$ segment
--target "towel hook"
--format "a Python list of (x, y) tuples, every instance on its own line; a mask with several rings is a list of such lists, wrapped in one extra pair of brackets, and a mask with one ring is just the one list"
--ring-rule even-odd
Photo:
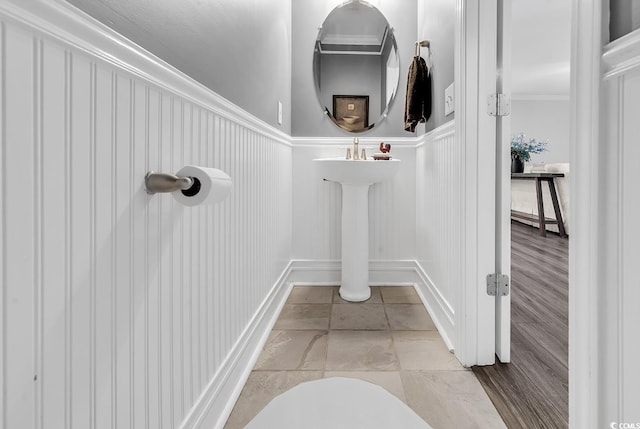
[(423, 40), (421, 41), (416, 41), (415, 44), (415, 56), (420, 56), (420, 48), (422, 47), (426, 47), (430, 49), (430, 41), (428, 40)]

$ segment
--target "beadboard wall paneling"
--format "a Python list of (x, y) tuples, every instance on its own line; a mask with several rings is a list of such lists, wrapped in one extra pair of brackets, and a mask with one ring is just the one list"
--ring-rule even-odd
[(462, 270), (460, 266), (463, 255), (461, 223), (462, 225), (463, 199), (461, 176), (463, 163), (461, 143), (455, 137), (455, 122), (451, 121), (424, 136), (424, 141), (416, 149), (416, 248), (416, 259), (420, 274), (423, 279), (423, 293), (435, 318), (439, 320), (441, 329), (451, 342), (454, 338), (454, 319), (453, 304), (455, 300), (454, 293), (462, 282)]
[[(214, 107), (206, 100), (167, 89), (167, 80), (153, 81), (154, 69), (135, 74), (118, 64), (105, 61), (105, 49), (78, 48), (57, 37), (50, 15), (32, 21), (14, 19), (17, 6), (4, 5), (0, 10), (1, 104), (0, 127), (2, 138), (0, 185), (1, 199), (2, 344), (1, 361), (2, 428), (178, 428), (231, 357), (235, 346), (291, 261), (292, 153), (290, 143), (247, 114), (244, 121), (233, 119), (239, 112), (220, 113), (221, 104)], [(147, 170), (173, 173), (188, 164), (216, 167), (228, 173), (234, 182), (231, 195), (219, 205), (189, 208), (176, 203), (170, 195), (147, 195), (142, 186)], [(193, 84), (175, 74), (176, 86)], [(38, 26), (49, 21), (46, 31)]]
[[(341, 259), (341, 221), (342, 193), (341, 184), (322, 180), (321, 174), (312, 160), (316, 158), (336, 157), (345, 156), (346, 148), (352, 146), (352, 138), (344, 139), (315, 139), (293, 138), (293, 231), (294, 241), (293, 248), (294, 260), (336, 261)], [(369, 259), (373, 261), (414, 260), (416, 241), (414, 233), (415, 219), (415, 177), (416, 173), (415, 156), (415, 139), (383, 139), (392, 145), (392, 155), (402, 161), (401, 171), (389, 182), (373, 184), (369, 190)], [(380, 140), (360, 138), (360, 148), (365, 147), (369, 156), (378, 151)]]

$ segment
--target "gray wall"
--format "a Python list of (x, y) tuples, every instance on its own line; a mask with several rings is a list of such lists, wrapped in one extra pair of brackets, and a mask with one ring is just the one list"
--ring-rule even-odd
[[(291, 127), (291, 0), (256, 0), (250, 1), (220, 0), (69, 0), (68, 1), (235, 104), (268, 123), (290, 135)], [(277, 101), (283, 102), (283, 126), (277, 125)]]
[(313, 59), (314, 45), (319, 28), (327, 16), (340, 1), (314, 0), (299, 1), (293, 0), (292, 8), (292, 135), (298, 137), (319, 137), (370, 136), (393, 137), (414, 135), (403, 130), (403, 120), (407, 72), (413, 53), (413, 49), (417, 31), (417, 0), (387, 0), (371, 1), (385, 16), (392, 27), (399, 51), (400, 69), (400, 78), (397, 95), (390, 109), (388, 117), (369, 132), (357, 134), (350, 134), (340, 129), (325, 115), (317, 98), (313, 78)]
[(640, 28), (640, 3), (636, 0), (610, 0), (610, 40), (613, 41), (639, 28)]
[(570, 158), (569, 145), (569, 137), (570, 109), (569, 100), (527, 100), (513, 99), (511, 105), (511, 134), (515, 135), (523, 132), (529, 139), (534, 138), (539, 141), (548, 140), (547, 151), (536, 155), (532, 155), (531, 162), (536, 163), (568, 163)]
[[(433, 64), (432, 71), (432, 89), (433, 93), (432, 114), (425, 126), (421, 125), (419, 129), (429, 131), (434, 129), (453, 119), (455, 113), (445, 116), (444, 111), (444, 92), (447, 87), (454, 82), (454, 50), (455, 28), (455, 12), (456, 0), (423, 0), (418, 3), (418, 34), (421, 40), (431, 40), (431, 57)], [(426, 59), (428, 52), (427, 48), (422, 48), (422, 56)]]

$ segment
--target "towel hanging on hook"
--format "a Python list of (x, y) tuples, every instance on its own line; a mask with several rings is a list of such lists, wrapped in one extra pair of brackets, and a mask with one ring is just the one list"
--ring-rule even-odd
[(431, 115), (432, 105), (432, 99), (431, 76), (430, 71), (424, 59), (419, 56), (414, 56), (408, 72), (404, 119), (404, 129), (410, 132), (414, 132), (418, 123), (423, 123), (427, 121)]

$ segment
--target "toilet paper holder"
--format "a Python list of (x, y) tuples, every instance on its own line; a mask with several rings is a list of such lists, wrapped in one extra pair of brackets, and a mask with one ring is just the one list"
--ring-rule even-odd
[(149, 171), (145, 176), (145, 190), (147, 194), (152, 195), (158, 193), (168, 193), (181, 190), (186, 191), (197, 185), (196, 181), (192, 177), (180, 176), (152, 171)]

